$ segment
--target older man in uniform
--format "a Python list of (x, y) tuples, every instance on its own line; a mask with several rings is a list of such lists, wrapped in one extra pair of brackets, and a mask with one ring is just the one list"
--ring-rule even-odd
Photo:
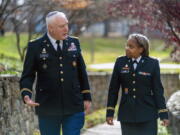
[[(30, 106), (35, 107), (36, 113), (38, 115), (39, 125), (41, 135), (60, 135), (61, 126), (62, 127), (63, 135), (80, 135), (80, 130), (83, 126), (84, 122), (84, 108), (87, 112), (89, 110), (91, 103), (91, 98), (88, 81), (87, 74), (84, 61), (81, 52), (79, 40), (77, 38), (68, 36), (68, 21), (65, 14), (57, 11), (54, 11), (49, 13), (46, 17), (46, 21), (48, 32), (42, 37), (33, 41), (29, 42), (23, 70), (20, 82), (21, 94), (25, 103)], [(35, 101), (31, 100), (32, 94), (32, 87), (35, 77), (37, 75), (36, 92)]]

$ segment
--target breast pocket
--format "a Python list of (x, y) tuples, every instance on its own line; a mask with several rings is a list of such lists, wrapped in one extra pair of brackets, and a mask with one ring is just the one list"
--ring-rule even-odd
[(151, 81), (151, 73), (149, 72), (139, 71), (137, 75), (138, 75), (138, 80), (142, 82), (142, 83), (149, 84)]
[(76, 60), (79, 54), (78, 51), (69, 51), (67, 54), (67, 55), (70, 59), (71, 60)]
[(77, 66), (78, 61), (79, 53), (78, 51), (71, 51), (67, 53), (68, 61), (70, 65), (74, 68), (78, 67)]
[(54, 56), (50, 54), (42, 55), (41, 53), (38, 58), (38, 68), (40, 72), (46, 72), (50, 70), (51, 69), (53, 69), (57, 67), (54, 65), (57, 65), (57, 58)]
[(128, 82), (130, 78), (130, 70), (122, 70), (121, 68), (120, 72), (120, 76), (123, 83), (126, 82)]

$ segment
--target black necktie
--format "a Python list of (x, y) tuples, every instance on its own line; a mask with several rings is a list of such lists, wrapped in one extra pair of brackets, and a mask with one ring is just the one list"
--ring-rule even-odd
[(57, 47), (57, 52), (61, 52), (60, 43), (60, 41), (58, 40), (56, 41)]
[[(135, 59), (133, 62), (133, 66), (134, 70), (138, 69), (137, 68), (138, 63)], [(134, 65), (135, 63), (136, 65), (135, 67)]]
[(138, 64), (137, 60), (134, 60), (133, 62), (133, 66), (134, 70), (136, 70), (138, 65)]
[(138, 63), (135, 59), (133, 62), (134, 65), (134, 63), (138, 64)]

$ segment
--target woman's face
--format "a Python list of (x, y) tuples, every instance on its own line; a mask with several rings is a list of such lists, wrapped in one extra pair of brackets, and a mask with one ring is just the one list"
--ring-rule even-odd
[(126, 56), (128, 56), (130, 58), (137, 58), (142, 54), (143, 50), (143, 48), (138, 46), (138, 45), (135, 39), (129, 39), (127, 42), (127, 44), (125, 48), (126, 52)]

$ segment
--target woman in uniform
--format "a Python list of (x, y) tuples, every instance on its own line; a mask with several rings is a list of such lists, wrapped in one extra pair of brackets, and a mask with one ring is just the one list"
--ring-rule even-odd
[(125, 46), (126, 56), (122, 56), (117, 58), (115, 64), (110, 84), (109, 89), (106, 120), (109, 125), (113, 125), (113, 119), (115, 107), (117, 103), (118, 95), (120, 87), (122, 91), (122, 96), (119, 105), (118, 115), (118, 119), (121, 123), (122, 135), (157, 135), (157, 117), (162, 121), (162, 125), (166, 126), (169, 124), (168, 115), (168, 111), (166, 107), (165, 99), (163, 95), (164, 91), (161, 81), (160, 76), (160, 69), (158, 60), (149, 56), (149, 41), (147, 37), (141, 34), (131, 34), (128, 38), (126, 48)]

